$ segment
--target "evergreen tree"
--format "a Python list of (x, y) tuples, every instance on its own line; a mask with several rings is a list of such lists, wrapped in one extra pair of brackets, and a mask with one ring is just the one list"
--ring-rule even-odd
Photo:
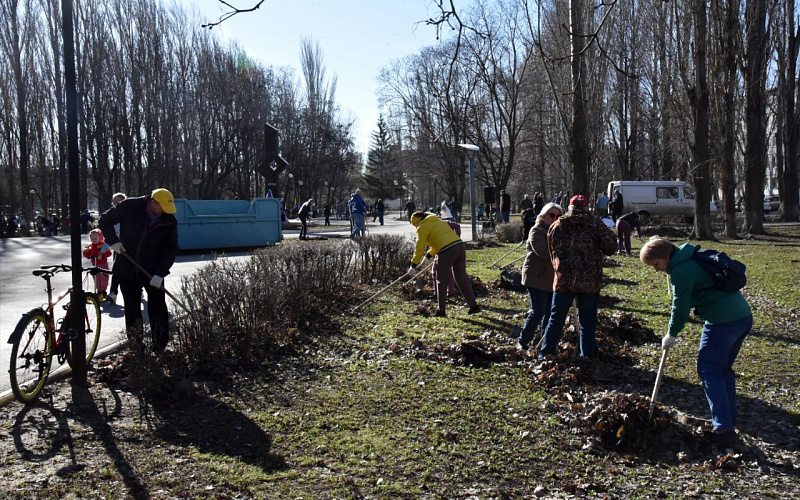
[(395, 157), (388, 127), (382, 115), (381, 115), (378, 122), (378, 130), (372, 133), (371, 140), (371, 147), (368, 153), (366, 169), (362, 177), (365, 184), (364, 192), (368, 198), (386, 200), (400, 198), (403, 193), (402, 184), (402, 175), (399, 170), (399, 164)]

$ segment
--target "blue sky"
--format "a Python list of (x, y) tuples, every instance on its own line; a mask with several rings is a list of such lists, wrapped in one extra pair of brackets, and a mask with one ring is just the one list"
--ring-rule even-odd
[[(266, 65), (294, 67), (297, 78), (302, 76), (299, 65), (301, 40), (306, 36), (318, 43), (322, 52), (328, 78), (338, 76), (336, 99), (345, 117), (356, 117), (355, 133), (357, 150), (367, 153), (369, 138), (376, 125), (380, 113), (375, 92), (377, 88), (376, 78), (380, 70), (392, 60), (417, 52), (421, 47), (437, 43), (434, 28), (419, 22), (436, 14), (435, 6), (428, 0), (266, 0), (257, 11), (237, 15), (212, 30), (224, 40), (236, 40), (248, 54)], [(217, 0), (174, 0), (189, 10), (194, 4), (205, 20), (217, 20), (223, 10)], [(231, 4), (241, 8), (249, 8), (256, 4), (258, 0), (227, 0)], [(460, 2), (459, 9), (469, 2)]]

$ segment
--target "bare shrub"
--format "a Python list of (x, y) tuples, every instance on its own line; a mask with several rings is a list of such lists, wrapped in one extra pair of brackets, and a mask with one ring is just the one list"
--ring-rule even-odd
[(360, 279), (362, 283), (380, 282), (395, 279), (400, 272), (406, 269), (413, 252), (413, 245), (406, 238), (396, 235), (378, 235), (353, 241), (352, 243), (355, 248), (355, 254), (360, 272)]
[(496, 227), (496, 230), (498, 241), (505, 243), (517, 243), (523, 240), (524, 227), (522, 221), (515, 220), (508, 223), (500, 224)]
[(257, 251), (251, 258), (242, 260), (215, 260), (182, 281), (183, 299), (193, 313), (176, 321), (175, 338), (178, 352), (185, 356), (190, 369), (210, 369), (229, 362), (245, 363), (266, 358), (305, 335), (318, 334), (325, 329), (332, 329), (330, 317), (341, 313), (341, 308), (353, 298), (355, 284), (394, 279), (405, 269), (413, 249), (411, 243), (402, 237), (381, 235), (347, 242), (330, 241), (312, 245), (290, 245), (271, 247)]

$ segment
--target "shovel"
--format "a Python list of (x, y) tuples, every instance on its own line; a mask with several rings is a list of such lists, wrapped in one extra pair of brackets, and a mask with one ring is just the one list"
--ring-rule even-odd
[(498, 263), (514, 252), (527, 241), (523, 240), (519, 244), (512, 248), (509, 252), (504, 255), (490, 266), (492, 268), (496, 267)]
[(663, 375), (665, 368), (665, 364), (669, 347), (663, 351), (657, 375), (653, 391), (651, 397), (651, 401), (650, 405), (649, 410), (648, 422), (652, 421), (653, 416), (658, 394), (662, 380)]
[[(126, 252), (124, 251), (120, 254), (125, 256), (134, 266), (137, 269), (150, 281), (153, 277), (137, 262)], [(191, 315), (192, 313), (186, 305), (172, 294), (166, 288), (162, 283), (161, 287), (168, 296), (184, 310), (187, 314)]]
[[(387, 290), (402, 280), (407, 276), (404, 274), (371, 296), (363, 302), (352, 309), (351, 314), (354, 313), (381, 295)], [(433, 260), (411, 278), (407, 280), (405, 284), (409, 283), (415, 279), (421, 274), (427, 270), (433, 263)]]

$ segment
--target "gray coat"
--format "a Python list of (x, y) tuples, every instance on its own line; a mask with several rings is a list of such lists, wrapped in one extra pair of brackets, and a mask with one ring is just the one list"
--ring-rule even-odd
[(522, 269), (522, 284), (527, 287), (547, 291), (553, 291), (554, 273), (554, 269), (550, 257), (547, 240), (547, 234), (548, 228), (543, 222), (537, 222), (530, 231), (526, 244), (527, 254)]

